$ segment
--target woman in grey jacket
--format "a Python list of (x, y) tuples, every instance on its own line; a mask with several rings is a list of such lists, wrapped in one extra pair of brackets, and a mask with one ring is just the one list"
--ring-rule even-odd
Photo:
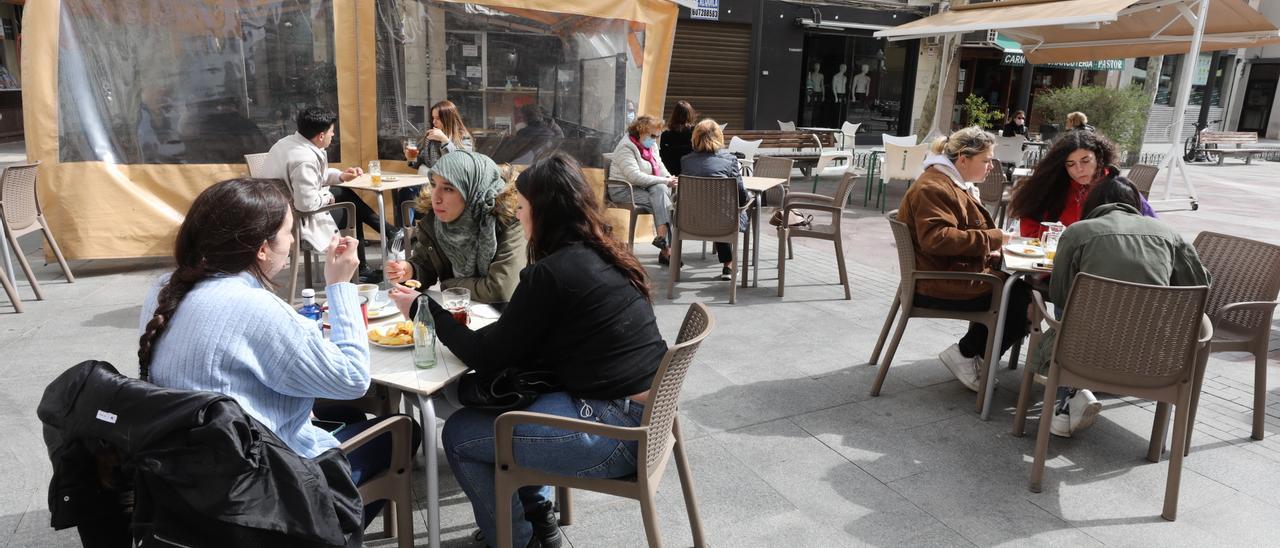
[[(677, 184), (677, 178), (671, 175), (661, 161), (657, 149), (657, 140), (663, 128), (663, 121), (645, 114), (635, 119), (627, 128), (627, 134), (617, 146), (612, 155), (612, 161), (606, 184), (610, 200), (617, 202), (630, 202), (649, 210), (652, 214), (657, 235), (652, 243), (660, 249), (659, 264), (669, 264), (670, 256), (667, 238), (671, 216), (671, 189)], [(612, 181), (629, 183), (630, 187), (622, 184), (607, 184)]]
[[(726, 150), (723, 133), (719, 125), (712, 119), (704, 119), (694, 127), (691, 140), (693, 152), (681, 157), (681, 173), (686, 176), (735, 178), (737, 182), (739, 207), (745, 205), (750, 199), (743, 182), (738, 158)], [(728, 243), (714, 242), (713, 247), (722, 265), (721, 280), (729, 280), (732, 272), (733, 248)], [(745, 231), (747, 226), (747, 217), (745, 212), (739, 212), (739, 231)]]

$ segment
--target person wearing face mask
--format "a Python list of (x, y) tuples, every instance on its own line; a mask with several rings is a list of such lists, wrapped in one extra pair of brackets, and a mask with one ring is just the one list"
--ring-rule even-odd
[(430, 188), (418, 196), (417, 209), (422, 215), (416, 223), (416, 242), (409, 260), (388, 262), (388, 280), (398, 283), (413, 279), (428, 287), (440, 281), (442, 288), (462, 287), (469, 290), (474, 301), (483, 303), (508, 302), (519, 281), (519, 272), (527, 265), (526, 238), (515, 214), (515, 188), (504, 180), (497, 165), (488, 156), (466, 151), (456, 151), (442, 157), (432, 166)]
[[(671, 190), (679, 179), (671, 175), (661, 160), (658, 150), (658, 138), (664, 127), (662, 120), (648, 115), (641, 115), (627, 127), (627, 134), (619, 143), (612, 154), (612, 163), (606, 178), (606, 184), (610, 200), (617, 202), (632, 202), (652, 214), (657, 235), (651, 243), (660, 250), (658, 261), (666, 266), (670, 261), (668, 237), (671, 214)], [(610, 184), (615, 181), (629, 183), (631, 189), (625, 184)]]
[(1027, 137), (1026, 115), (1024, 111), (1018, 109), (1010, 118), (1008, 123), (1004, 127), (1002, 131), (1002, 136), (1007, 137), (1020, 136)]
[[(959, 130), (949, 136), (938, 138), (931, 146), (931, 155), (926, 158), (923, 172), (909, 188), (901, 203), (896, 219), (908, 225), (914, 246), (916, 266), (922, 271), (968, 272), (999, 275), (998, 263), (1002, 246), (1012, 238), (996, 226), (980, 199), (973, 182), (983, 180), (992, 167), (995, 137), (976, 126)], [(978, 281), (935, 279), (918, 280), (913, 296), (914, 306), (944, 310), (975, 311), (988, 310), (993, 295), (1001, 289)], [(940, 362), (967, 388), (976, 392), (980, 389), (980, 369), (986, 349), (987, 329), (983, 324), (971, 323), (966, 335), (939, 355)], [(998, 357), (1027, 334), (1026, 312), (1031, 299), (1029, 286), (1018, 281), (1010, 294), (1002, 347), (996, 350)]]
[[(175, 271), (162, 277), (148, 293), (140, 314), (139, 363), (140, 378), (161, 387), (222, 393), (236, 400), (246, 413), (257, 419), (298, 455), (312, 459), (378, 423), (377, 419), (345, 425), (336, 436), (309, 421), (316, 398), (347, 400), (363, 397), (371, 384), (368, 343), (355, 284), (349, 282), (358, 265), (355, 238), (332, 235), (325, 249), (324, 272), (329, 309), (330, 334), (326, 337), (316, 322), (301, 315), (271, 291), (273, 278), (286, 266), (293, 241), (293, 218), (289, 201), (270, 179), (232, 179), (212, 185), (196, 198), (179, 229), (175, 244)], [(390, 466), (390, 434), (348, 454), (353, 479), (357, 485)], [(376, 506), (366, 507), (366, 523), (377, 514)]]
[[(1115, 146), (1104, 136), (1094, 131), (1070, 131), (1060, 137), (1037, 165), (1032, 175), (1016, 186), (1009, 205), (1010, 216), (1019, 219), (1019, 230), (1022, 237), (1038, 238), (1043, 230), (1041, 222), (1059, 222), (1067, 227), (1081, 219), (1082, 206), (1089, 192), (1098, 181), (1118, 175), (1119, 171), (1114, 165), (1118, 157)], [(1140, 196), (1140, 213), (1149, 217), (1156, 216), (1147, 200)]]

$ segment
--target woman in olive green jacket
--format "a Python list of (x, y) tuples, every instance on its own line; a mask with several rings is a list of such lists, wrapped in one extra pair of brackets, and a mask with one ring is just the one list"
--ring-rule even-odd
[(470, 289), (472, 301), (484, 303), (507, 302), (519, 281), (519, 273), (527, 264), (526, 241), (521, 226), (515, 216), (515, 187), (507, 183), (492, 160), (483, 155), (466, 151), (455, 151), (441, 158), (432, 168), (429, 189), (418, 196), (417, 209), (423, 214), (416, 224), (415, 241), (411, 254), (406, 261), (392, 261), (387, 268), (388, 280), (398, 283), (414, 278), (426, 288), (440, 281), (442, 288), (460, 287)]

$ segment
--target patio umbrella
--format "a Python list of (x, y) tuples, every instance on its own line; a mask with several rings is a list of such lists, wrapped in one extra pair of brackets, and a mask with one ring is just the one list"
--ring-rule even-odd
[[(1186, 52), (1192, 59), (1200, 52), (1273, 44), (1280, 44), (1280, 30), (1264, 16), (1242, 0), (1007, 0), (999, 2), (955, 6), (951, 10), (875, 33), (875, 37), (897, 40), (956, 35), (978, 30), (997, 30), (1022, 44), (1029, 63), (1066, 62), (1111, 58), (1120, 50), (1126, 58)], [(1171, 149), (1161, 166), (1166, 169), (1165, 200), (1170, 198), (1173, 170), (1181, 175), (1195, 209), (1194, 189), (1186, 176), (1180, 146), (1185, 107), (1190, 95), (1192, 70), (1183, 70), (1178, 82)]]

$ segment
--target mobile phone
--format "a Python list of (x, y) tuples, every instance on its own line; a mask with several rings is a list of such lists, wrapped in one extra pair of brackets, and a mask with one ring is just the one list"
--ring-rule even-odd
[(312, 419), (311, 422), (314, 426), (318, 427), (332, 434), (335, 434), (345, 426), (345, 423), (334, 421), (329, 421), (316, 419)]

